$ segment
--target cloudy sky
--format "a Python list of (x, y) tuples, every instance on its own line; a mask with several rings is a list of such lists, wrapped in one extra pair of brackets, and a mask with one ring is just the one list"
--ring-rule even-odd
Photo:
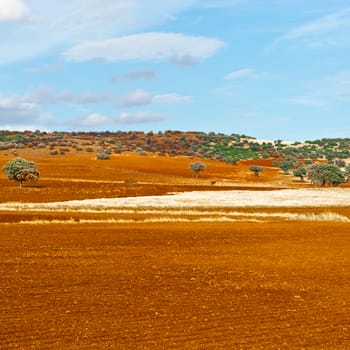
[(343, 0), (65, 0), (0, 0), (0, 129), (81, 130), (114, 130), (192, 130), (247, 134), (262, 139), (304, 140), (325, 137), (350, 137), (350, 2)]

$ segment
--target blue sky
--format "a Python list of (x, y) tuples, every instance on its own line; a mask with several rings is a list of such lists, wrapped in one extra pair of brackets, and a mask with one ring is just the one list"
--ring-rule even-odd
[(58, 2), (47, 0), (0, 0), (0, 128), (16, 130), (34, 129), (49, 130), (101, 131), (134, 130), (154, 131), (171, 130), (241, 133), (264, 139), (304, 140), (325, 137), (350, 137), (350, 2), (343, 0), (172, 0), (162, 2), (158, 0), (62, 0)]

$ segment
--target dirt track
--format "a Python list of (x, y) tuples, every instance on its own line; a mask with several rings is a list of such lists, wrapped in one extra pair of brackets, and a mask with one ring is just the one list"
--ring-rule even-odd
[(350, 227), (348, 223), (289, 222), (285, 223), (196, 224), (76, 225), (0, 224), (0, 247), (1, 251), (0, 278), (1, 293), (0, 324), (0, 349), (9, 349), (248, 349), (350, 349)]

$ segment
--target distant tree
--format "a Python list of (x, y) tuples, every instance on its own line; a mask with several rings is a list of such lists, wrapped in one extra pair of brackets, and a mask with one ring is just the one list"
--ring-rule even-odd
[(286, 160), (281, 163), (280, 164), (280, 168), (285, 174), (289, 174), (289, 170), (294, 167), (294, 162), (289, 160)]
[(98, 152), (96, 155), (96, 158), (100, 160), (108, 160), (110, 159), (110, 155), (107, 153), (103, 151), (102, 152)]
[(339, 159), (335, 161), (335, 163), (338, 167), (342, 168), (346, 167), (346, 164), (344, 160), (340, 159)]
[(4, 165), (2, 169), (6, 172), (7, 177), (11, 180), (18, 181), (20, 186), (21, 188), (24, 181), (31, 181), (36, 182), (39, 178), (39, 173), (36, 163), (28, 161), (24, 159), (18, 157), (13, 160), (8, 162)]
[(199, 177), (200, 172), (205, 170), (206, 169), (206, 165), (202, 162), (193, 162), (189, 164), (189, 167), (192, 172), (193, 176), (197, 178)]
[(340, 169), (340, 168), (335, 165), (331, 164), (323, 164), (317, 163), (312, 165), (308, 169), (308, 176), (312, 184), (323, 186), (329, 185), (336, 186), (346, 181), (345, 175)]
[(304, 181), (304, 176), (306, 176), (307, 172), (306, 168), (300, 167), (298, 168), (293, 171), (293, 175), (300, 178), (301, 181)]
[(255, 176), (259, 176), (260, 173), (263, 172), (263, 167), (261, 166), (256, 165), (252, 165), (250, 168), (250, 172), (251, 171), (253, 172)]
[[(222, 160), (226, 163), (234, 165), (237, 165), (240, 160), (240, 158), (236, 157), (232, 158), (230, 157), (226, 157)], [(220, 160), (220, 157), (219, 156), (216, 156), (212, 157), (212, 159)]]
[(334, 155), (332, 154), (328, 154), (327, 153), (326, 158), (329, 164), (333, 164), (334, 162)]

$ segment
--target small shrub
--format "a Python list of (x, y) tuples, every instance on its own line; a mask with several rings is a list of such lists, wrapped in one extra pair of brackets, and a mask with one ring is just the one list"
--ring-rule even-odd
[(143, 156), (147, 156), (147, 152), (143, 150), (139, 150), (138, 149), (137, 154)]
[(102, 152), (100, 152), (96, 154), (96, 159), (101, 160), (108, 160), (110, 159), (110, 155), (108, 153)]
[(206, 169), (206, 165), (202, 162), (194, 162), (189, 164), (189, 167), (192, 172), (192, 175), (196, 178), (198, 178), (201, 171), (204, 171)]
[(251, 171), (253, 172), (255, 176), (259, 176), (260, 173), (263, 172), (263, 167), (261, 166), (256, 165), (252, 165), (250, 168), (250, 172)]

